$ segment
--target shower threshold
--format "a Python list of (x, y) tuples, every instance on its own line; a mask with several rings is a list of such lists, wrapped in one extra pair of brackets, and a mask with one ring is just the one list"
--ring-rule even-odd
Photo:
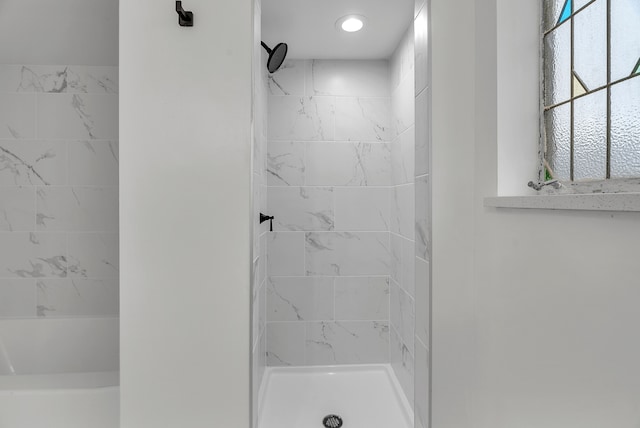
[(258, 428), (324, 428), (323, 422), (329, 416), (339, 416), (342, 422), (341, 428), (413, 428), (413, 413), (406, 398), (403, 393), (390, 365), (379, 365), (267, 368), (264, 379)]

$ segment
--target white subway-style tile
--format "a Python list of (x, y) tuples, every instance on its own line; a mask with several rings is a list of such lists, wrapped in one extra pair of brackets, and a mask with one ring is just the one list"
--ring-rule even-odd
[(37, 94), (37, 132), (38, 138), (47, 139), (65, 139), (69, 140), (96, 139), (118, 140), (118, 96), (114, 94), (46, 94)]
[(415, 267), (416, 271), (415, 278), (416, 276), (416, 298), (415, 311), (416, 319), (415, 323), (416, 327), (416, 335), (424, 344), (428, 345), (430, 338), (430, 308), (431, 302), (430, 289), (430, 264), (416, 257)]
[(103, 279), (37, 279), (37, 317), (75, 317), (98, 316), (117, 316), (119, 312), (119, 290), (117, 278)]
[(305, 165), (304, 161), (305, 155), (305, 143), (297, 142), (269, 142), (267, 154), (267, 164), (268, 186), (301, 186), (305, 185)]
[(305, 364), (310, 365), (361, 364), (383, 363), (388, 362), (389, 348), (389, 326), (387, 322), (369, 321), (342, 321), (340, 322), (312, 322), (306, 323), (306, 353)]
[(335, 99), (335, 141), (390, 142), (393, 136), (391, 122), (391, 103), (389, 98), (339, 97)]
[(268, 267), (267, 272), (269, 276), (305, 276), (305, 232), (274, 232), (267, 235), (267, 240), (268, 252), (267, 257), (268, 261), (267, 265)]
[(297, 366), (304, 365), (305, 361), (305, 323), (299, 322), (287, 322), (279, 323), (267, 323), (267, 338), (266, 340), (267, 366)]
[(275, 217), (273, 223), (275, 231), (330, 231), (334, 229), (334, 193), (333, 188), (305, 187), (269, 187), (268, 192), (268, 213)]
[(36, 212), (35, 207), (35, 187), (26, 187), (12, 186), (10, 187), (0, 187), (0, 231), (33, 231), (35, 228)]
[(2, 278), (0, 281), (0, 319), (13, 318), (32, 318), (36, 316), (36, 291), (34, 279)]
[(386, 187), (353, 187), (349, 188), (334, 188), (335, 200), (335, 230), (340, 231), (388, 231), (389, 227), (389, 200), (390, 188)]
[(68, 167), (67, 156), (67, 143), (60, 141), (32, 141), (0, 140), (0, 186), (25, 185), (62, 185), (67, 184)]
[(415, 408), (414, 418), (416, 428), (429, 428), (429, 422), (428, 418), (430, 405), (429, 398), (429, 353), (426, 347), (417, 340), (415, 351)]
[(306, 62), (307, 69), (306, 78), (307, 95), (312, 96), (317, 95), (347, 97), (390, 97), (389, 84), (389, 64), (387, 60), (311, 60)]
[(335, 97), (306, 97), (284, 96), (270, 96), (268, 108), (268, 141), (333, 141), (335, 134)]
[(35, 95), (31, 94), (11, 93), (0, 93), (0, 139), (34, 139), (36, 126), (36, 100)]
[(415, 92), (414, 79), (413, 75), (406, 75), (401, 81), (398, 87), (393, 93), (391, 97), (393, 117), (393, 135), (394, 137), (403, 133), (410, 127), (414, 125), (415, 121)]
[(339, 277), (335, 279), (335, 319), (339, 321), (362, 320), (388, 320), (389, 316), (389, 279), (386, 277)]
[(389, 186), (391, 178), (389, 164), (391, 155), (390, 144), (370, 143), (320, 143), (313, 142), (306, 144), (305, 161), (306, 186)]
[(119, 260), (118, 233), (69, 233), (67, 238), (68, 242), (68, 263), (69, 277), (74, 279), (79, 278), (118, 278), (119, 274)]
[(77, 93), (118, 94), (118, 67), (108, 66), (26, 65), (0, 65), (0, 91), (5, 92), (50, 93)]
[[(415, 22), (415, 71), (416, 93), (417, 95), (430, 85), (431, 68), (431, 59), (429, 33), (430, 28), (429, 23), (429, 13), (427, 7), (422, 7), (416, 17)], [(416, 3), (426, 3), (422, 0)]]
[(118, 166), (119, 162), (118, 147), (118, 141), (76, 141), (68, 143), (69, 163), (69, 184), (79, 186), (118, 186)]
[(390, 355), (391, 365), (410, 405), (413, 409), (414, 403), (414, 357), (405, 345), (393, 327), (391, 328), (390, 349)]
[(413, 354), (415, 327), (415, 314), (414, 301), (399, 285), (392, 281), (390, 285), (390, 316), (391, 324), (400, 336), (402, 341), (409, 351)]
[[(268, 94), (273, 95), (296, 96), (301, 97), (305, 96), (305, 82), (306, 60), (286, 60), (275, 74), (268, 74), (267, 78), (268, 88)], [(322, 95), (320, 94), (307, 94), (310, 95)]]
[(12, 232), (0, 232), (0, 278), (67, 278), (67, 260), (66, 235), (58, 233)]
[(403, 271), (402, 262), (402, 237), (395, 233), (390, 233), (390, 278), (397, 283), (400, 283), (402, 276), (402, 269)]
[(416, 206), (415, 211), (415, 230), (416, 252), (417, 256), (425, 260), (429, 260), (430, 255), (431, 235), (431, 193), (429, 180), (429, 176), (416, 177), (415, 194), (415, 202)]
[(418, 176), (428, 174), (430, 170), (430, 154), (432, 121), (431, 112), (431, 90), (426, 88), (416, 99), (416, 112), (415, 135), (415, 175)]
[(389, 234), (385, 232), (306, 232), (305, 237), (305, 259), (306, 275), (311, 276), (387, 275), (389, 271), (390, 260), (389, 247)]
[(334, 287), (333, 278), (295, 277), (270, 277), (267, 289), (267, 321), (323, 321), (332, 320), (334, 316)]
[(391, 232), (399, 234), (408, 239), (413, 240), (415, 231), (415, 208), (414, 203), (415, 191), (414, 184), (410, 183), (405, 185), (395, 186), (391, 194)]
[(118, 187), (64, 187), (39, 187), (37, 191), (37, 229), (44, 231), (70, 231), (87, 232), (91, 231), (118, 232)]

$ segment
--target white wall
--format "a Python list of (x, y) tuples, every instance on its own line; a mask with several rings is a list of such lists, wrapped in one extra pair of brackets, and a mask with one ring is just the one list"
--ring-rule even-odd
[(122, 428), (231, 426), (248, 428), (250, 421), (250, 369), (251, 175), (251, 135), (253, 12), (252, 1), (221, 1), (191, 0), (184, 5), (195, 13), (194, 28), (178, 27), (174, 1), (143, 0), (129, 3), (120, 13), (121, 235), (121, 422)]
[(0, 61), (4, 64), (113, 66), (118, 65), (118, 0), (3, 0), (0, 4), (0, 42)]
[[(498, 144), (503, 145), (499, 130), (501, 121), (522, 121), (523, 116), (498, 106), (505, 101), (496, 95), (504, 92), (503, 79), (498, 80), (498, 63), (496, 37), (515, 37), (527, 27), (523, 21), (513, 26), (520, 31), (496, 33), (496, 1), (487, 1), (475, 8), (473, 1), (454, 2), (433, 0), (434, 127), (433, 154), (434, 181), (433, 350), (433, 427), (603, 427), (637, 427), (640, 422), (640, 347), (636, 338), (640, 315), (635, 303), (640, 299), (638, 253), (640, 238), (640, 215), (631, 213), (530, 211), (483, 208), (483, 197), (497, 194)], [(532, 14), (516, 13), (509, 15), (502, 9), (500, 15), (516, 21), (530, 19)], [(509, 8), (509, 2), (498, 1), (499, 8)], [(521, 129), (534, 129), (523, 120)]]

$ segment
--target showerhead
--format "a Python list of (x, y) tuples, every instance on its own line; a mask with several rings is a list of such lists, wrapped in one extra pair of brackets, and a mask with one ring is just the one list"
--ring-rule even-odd
[(267, 68), (270, 73), (274, 73), (280, 68), (286, 57), (288, 50), (288, 45), (285, 43), (280, 43), (276, 45), (272, 50), (263, 42), (261, 42), (262, 47), (266, 50), (269, 55), (267, 63)]

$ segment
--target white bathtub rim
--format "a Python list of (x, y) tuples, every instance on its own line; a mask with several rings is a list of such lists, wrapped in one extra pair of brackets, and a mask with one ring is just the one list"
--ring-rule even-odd
[(8, 375), (0, 376), (0, 393), (7, 392), (15, 392), (22, 391), (31, 393), (41, 391), (50, 392), (54, 390), (68, 391), (71, 390), (86, 391), (103, 390), (109, 388), (119, 388), (119, 371), (110, 371), (108, 372), (64, 373), (50, 374), (24, 375)]

